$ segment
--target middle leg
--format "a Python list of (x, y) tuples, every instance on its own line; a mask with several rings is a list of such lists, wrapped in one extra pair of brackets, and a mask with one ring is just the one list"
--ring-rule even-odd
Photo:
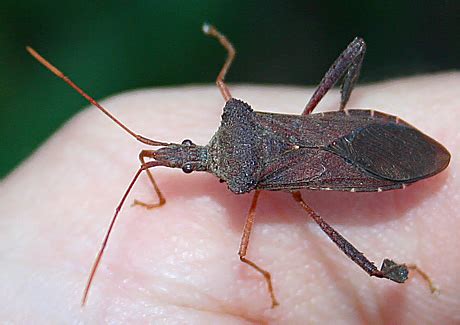
[(256, 190), (254, 194), (252, 202), (248, 214), (245, 224), (238, 254), (242, 262), (247, 264), (263, 275), (267, 284), (268, 289), (272, 302), (272, 308), (276, 307), (279, 304), (275, 296), (271, 279), (271, 274), (267, 271), (263, 269), (256, 264), (250, 260), (246, 258), (247, 251), (249, 243), (250, 236), (254, 222), (256, 208), (258, 199), (260, 192), (259, 190)]
[(224, 81), (226, 75), (234, 59), (236, 52), (231, 42), (221, 33), (212, 25), (204, 24), (203, 27), (203, 32), (208, 35), (215, 37), (224, 47), (227, 51), (227, 58), (216, 80), (216, 83), (221, 92), (226, 102), (227, 101), (232, 98), (231, 94), (227, 86)]

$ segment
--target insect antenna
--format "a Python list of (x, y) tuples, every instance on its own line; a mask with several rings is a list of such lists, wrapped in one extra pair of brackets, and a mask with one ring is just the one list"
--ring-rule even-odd
[(143, 164), (138, 170), (132, 179), (129, 185), (116, 208), (108, 229), (105, 236), (92, 267), (85, 287), (84, 292), (81, 303), (82, 308), (85, 305), (88, 297), (89, 291), (104, 252), (116, 220), (121, 209), (125, 202), (127, 197), (141, 173), (145, 170), (147, 170), (150, 168), (162, 165), (159, 161), (151, 161)]
[(58, 69), (49, 62), (38, 53), (31, 47), (27, 46), (26, 49), (33, 57), (54, 74), (58, 77), (64, 81), (75, 90), (89, 102), (96, 107), (128, 133), (139, 141), (145, 144), (153, 146), (165, 146), (169, 144), (169, 143), (162, 142), (146, 138), (136, 133), (127, 127), (106, 109), (84, 91)]

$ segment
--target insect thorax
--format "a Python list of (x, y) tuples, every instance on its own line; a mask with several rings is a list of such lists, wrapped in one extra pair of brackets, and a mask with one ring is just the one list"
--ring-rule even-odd
[(257, 137), (255, 131), (254, 113), (249, 105), (239, 100), (232, 98), (226, 104), (223, 110), (221, 125), (210, 141), (208, 155), (208, 170), (227, 183), (230, 190), (235, 193), (239, 194), (251, 191), (257, 184), (259, 169), (259, 146), (257, 146)]

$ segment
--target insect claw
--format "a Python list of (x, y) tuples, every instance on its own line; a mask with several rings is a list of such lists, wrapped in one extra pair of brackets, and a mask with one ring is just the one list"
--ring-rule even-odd
[(208, 24), (210, 23), (204, 22), (202, 28), (203, 33), (205, 34), (209, 34), (211, 29), (213, 28), (212, 25)]
[(144, 208), (149, 210), (155, 208), (162, 206), (165, 202), (163, 201), (158, 202), (160, 203), (155, 203), (151, 204), (140, 201), (135, 199), (133, 203), (132, 202), (131, 207), (136, 206), (140, 206)]
[(415, 272), (419, 274), (427, 284), (432, 294), (437, 293), (439, 293), (439, 289), (434, 283), (430, 276), (424, 271), (414, 264), (410, 264), (406, 267), (410, 270)]

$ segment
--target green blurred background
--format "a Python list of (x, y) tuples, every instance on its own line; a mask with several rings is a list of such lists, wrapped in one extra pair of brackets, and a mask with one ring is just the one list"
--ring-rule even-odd
[(90, 1), (28, 1), (24, 2), (3, 0), (0, 7), (0, 177), (4, 176), (26, 157), (63, 123), (87, 104), (66, 85), (47, 72), (24, 51), (24, 45), (32, 45), (96, 98), (100, 99), (127, 89), (194, 83), (212, 83), (225, 55), (219, 44), (201, 35), (201, 25), (205, 21), (215, 24), (234, 42), (239, 55), (228, 77), (230, 82), (312, 85), (317, 83), (332, 62), (356, 35), (363, 36), (369, 46), (361, 77), (362, 83), (410, 75), (458, 69), (460, 49), (460, 1), (286, 1)]

